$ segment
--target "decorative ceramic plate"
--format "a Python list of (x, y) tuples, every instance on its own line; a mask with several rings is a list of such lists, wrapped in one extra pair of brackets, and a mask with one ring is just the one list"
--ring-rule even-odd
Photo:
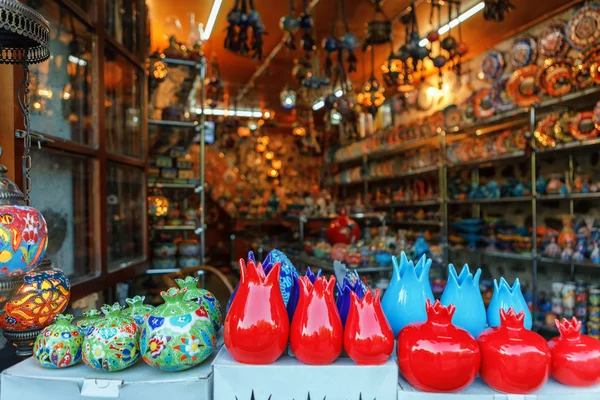
[(457, 126), (460, 122), (461, 118), (461, 112), (457, 105), (452, 104), (452, 105), (447, 106), (443, 111), (443, 112), (445, 119), (445, 126), (448, 127), (453, 127)]
[(490, 89), (480, 89), (473, 94), (472, 99), (472, 104), (473, 112), (476, 118), (487, 118), (492, 116), (496, 113), (492, 102), (490, 98)]
[(502, 53), (496, 50), (492, 50), (485, 55), (482, 61), (481, 69), (485, 78), (491, 80), (498, 78), (502, 73), (504, 69), (505, 65), (504, 59)]
[(508, 94), (506, 85), (511, 77), (511, 74), (504, 74), (493, 83), (490, 94), (490, 98), (493, 104), (496, 111), (500, 113), (509, 111), (514, 109), (516, 105), (512, 100)]
[(572, 81), (573, 65), (573, 61), (568, 58), (562, 59), (550, 59), (546, 60), (539, 70), (537, 77), (537, 86), (545, 93), (555, 97), (563, 95), (570, 92), (573, 86)]
[(554, 20), (541, 33), (538, 38), (538, 49), (540, 54), (545, 58), (560, 57), (566, 55), (569, 49), (569, 45), (565, 33), (565, 22), (558, 20)]
[(528, 65), (513, 72), (508, 81), (506, 87), (507, 93), (515, 104), (520, 107), (528, 107), (535, 103), (539, 103), (540, 99), (538, 96), (539, 88), (536, 84), (536, 77), (538, 69), (537, 65)]
[(566, 27), (567, 39), (573, 48), (581, 51), (585, 51), (596, 45), (600, 39), (600, 5), (594, 4), (587, 4), (577, 10), (569, 21)]
[(521, 68), (531, 64), (535, 63), (537, 58), (537, 43), (535, 39), (528, 37), (523, 37), (525, 38), (520, 38), (515, 41), (511, 50), (510, 59), (511, 63), (515, 69)]
[(587, 85), (582, 87), (588, 86), (593, 83), (600, 83), (600, 47), (595, 47), (586, 53), (583, 58), (581, 62), (581, 68), (584, 72), (580, 74), (589, 79), (586, 81)]
[(586, 112), (577, 113), (570, 123), (569, 130), (574, 139), (581, 141), (591, 139), (597, 137), (599, 132), (594, 123), (594, 113), (591, 111), (584, 111)]
[(593, 111), (593, 121), (596, 128), (600, 130), (600, 102), (598, 102), (595, 106), (594, 110)]
[(470, 121), (474, 119), (475, 115), (473, 105), (473, 95), (471, 95), (468, 99), (461, 104), (462, 115), (462, 119), (465, 120)]
[(554, 126), (554, 138), (561, 142), (569, 142), (573, 141), (573, 137), (570, 134), (570, 123), (574, 116), (574, 114), (570, 112), (564, 112), (557, 121)]
[(536, 129), (534, 133), (536, 139), (539, 144), (544, 147), (554, 147), (556, 143), (553, 134), (553, 129), (555, 125), (559, 118), (558, 114), (553, 113), (545, 117), (537, 124)]

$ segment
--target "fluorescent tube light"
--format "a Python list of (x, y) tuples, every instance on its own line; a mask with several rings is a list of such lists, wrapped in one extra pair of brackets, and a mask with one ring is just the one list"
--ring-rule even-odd
[[(471, 8), (456, 18), (452, 20), (448, 23), (439, 28), (438, 33), (440, 36), (446, 33), (452, 28), (454, 28), (466, 20), (484, 9), (485, 5), (484, 1), (481, 1)], [(419, 46), (422, 47), (426, 46), (430, 42), (425, 38), (419, 42)]]
[(315, 112), (316, 111), (324, 107), (325, 104), (323, 100), (320, 100), (312, 106), (312, 108)]
[(340, 89), (338, 90), (334, 93), (337, 98), (338, 96), (338, 98), (342, 96), (344, 93), (342, 89)]
[(202, 35), (202, 40), (206, 42), (209, 38), (214, 27), (216, 19), (218, 15), (222, 1), (223, 0), (215, 0), (212, 7), (206, 26)]

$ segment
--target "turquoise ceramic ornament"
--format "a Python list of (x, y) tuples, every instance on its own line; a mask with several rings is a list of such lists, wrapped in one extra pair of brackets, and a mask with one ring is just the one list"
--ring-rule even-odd
[(406, 254), (402, 251), (399, 265), (396, 257), (392, 257), (393, 269), (393, 275), (389, 286), (384, 295), (382, 302), (382, 307), (387, 318), (394, 332), (394, 336), (397, 336), (401, 329), (409, 323), (427, 321), (427, 316), (425, 304), (428, 298), (433, 304), (434, 299), (429, 278), (429, 271), (432, 264), (432, 260), (422, 256), (415, 267), (413, 261), (408, 261)]
[(144, 323), (140, 339), (140, 350), (143, 360), (150, 365), (164, 371), (179, 371), (187, 369), (199, 364), (208, 358), (216, 348), (216, 338), (213, 325), (205, 308), (194, 302), (185, 300), (187, 289), (171, 288), (160, 293), (166, 303), (155, 308)]
[(507, 311), (512, 307), (515, 313), (524, 312), (524, 325), (525, 329), (531, 330), (532, 326), (532, 319), (530, 311), (521, 291), (519, 279), (517, 277), (512, 287), (508, 285), (507, 281), (502, 276), (499, 286), (497, 280), (494, 280), (494, 292), (487, 310), (487, 322), (490, 327), (495, 327), (500, 326), (500, 309)]
[(80, 332), (78, 327), (72, 324), (73, 315), (65, 315), (61, 314), (56, 317), (56, 322), (46, 328), (40, 333), (35, 341), (33, 349), (33, 354), (37, 363), (43, 367), (55, 369), (56, 368), (65, 368), (76, 364), (81, 360), (83, 336)]
[(122, 311), (122, 315), (124, 316), (133, 318), (137, 325), (141, 328), (146, 319), (150, 312), (154, 310), (153, 306), (149, 304), (144, 304), (145, 296), (134, 296), (136, 297), (126, 299), (126, 303), (128, 304), (128, 308)]
[(487, 318), (485, 306), (481, 294), (479, 286), (479, 281), (481, 273), (481, 269), (477, 269), (475, 276), (470, 273), (468, 264), (464, 265), (459, 275), (457, 273), (453, 265), (451, 263), (448, 267), (449, 271), (447, 284), (441, 298), (441, 304), (445, 306), (454, 305), (456, 310), (452, 318), (452, 324), (466, 330), (475, 338), (486, 328)]

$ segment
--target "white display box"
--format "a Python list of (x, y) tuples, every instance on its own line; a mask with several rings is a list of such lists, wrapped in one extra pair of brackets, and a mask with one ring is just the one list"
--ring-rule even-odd
[(563, 385), (550, 378), (547, 383), (540, 389), (536, 392), (524, 395), (512, 394), (506, 394), (493, 390), (478, 377), (471, 385), (462, 391), (454, 394), (444, 393), (427, 393), (418, 391), (400, 376), (398, 383), (398, 400), (440, 400), (444, 399), (453, 400), (600, 400), (600, 385), (594, 387), (584, 388), (571, 387)]
[(212, 363), (222, 342), (222, 334), (218, 343), (218, 347), (212, 355), (200, 365), (184, 371), (172, 372), (162, 371), (148, 365), (142, 360), (126, 370), (113, 373), (93, 370), (82, 362), (74, 366), (63, 369), (49, 369), (39, 366), (33, 358), (29, 358), (3, 371), (1, 377), (0, 400), (27, 400), (42, 399), (79, 400), (107, 399), (144, 400), (208, 400), (212, 399)]
[(330, 365), (318, 366), (306, 365), (294, 358), (284, 355), (271, 365), (248, 365), (239, 363), (232, 358), (224, 346), (213, 363), (214, 400), (323, 400), (396, 400), (397, 396), (398, 366), (391, 357), (385, 364), (378, 366), (358, 366), (350, 358), (340, 358)]

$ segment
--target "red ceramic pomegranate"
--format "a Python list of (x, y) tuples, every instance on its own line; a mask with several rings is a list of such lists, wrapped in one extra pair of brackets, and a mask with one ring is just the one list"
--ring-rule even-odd
[(326, 231), (327, 239), (332, 245), (339, 243), (349, 244), (354, 243), (360, 239), (360, 229), (358, 225), (354, 220), (347, 216), (345, 211), (342, 210), (337, 218), (331, 221)]
[(566, 319), (558, 320), (554, 321), (560, 333), (560, 336), (549, 341), (552, 359), (551, 372), (553, 377), (558, 381), (566, 385), (573, 386), (591, 386), (600, 383), (600, 341), (589, 336), (581, 334), (581, 322), (574, 316), (570, 321)]
[(280, 263), (276, 263), (266, 277), (260, 263), (255, 264), (251, 259), (246, 267), (244, 260), (240, 259), (239, 264), (241, 277), (237, 292), (232, 302), (224, 324), (224, 343), (231, 356), (238, 362), (248, 364), (271, 364), (279, 358), (286, 348), (289, 335), (289, 321), (279, 285)]
[(476, 340), (465, 330), (454, 326), (451, 322), (455, 309), (454, 305), (443, 306), (437, 299), (433, 305), (428, 298), (426, 302), (427, 321), (407, 325), (400, 332), (398, 338), (398, 363), (403, 376), (411, 385), (419, 390), (429, 392), (450, 392), (459, 391), (470, 385), (476, 377), (480, 366), (480, 352)]
[(318, 277), (313, 285), (308, 277), (302, 275), (299, 279), (300, 291), (300, 299), (291, 324), (290, 333), (290, 343), (293, 354), (303, 363), (314, 365), (324, 365), (331, 364), (341, 353), (343, 342), (343, 329), (341, 319), (335, 304), (333, 292), (335, 284), (335, 276), (331, 276), (329, 281), (324, 277)]
[(525, 394), (535, 391), (545, 383), (549, 376), (551, 361), (550, 350), (546, 341), (538, 334), (524, 328), (524, 312), (516, 314), (511, 307), (507, 313), (504, 309), (500, 309), (500, 326), (484, 330), (478, 338), (481, 354), (481, 361), (480, 376), (490, 387), (501, 392), (517, 394)]
[(344, 331), (344, 348), (351, 359), (358, 365), (379, 365), (384, 363), (389, 359), (394, 347), (394, 337), (392, 329), (383, 312), (380, 301), (379, 289), (377, 289), (374, 297), (369, 289), (361, 301), (355, 292), (351, 292), (351, 303)]

